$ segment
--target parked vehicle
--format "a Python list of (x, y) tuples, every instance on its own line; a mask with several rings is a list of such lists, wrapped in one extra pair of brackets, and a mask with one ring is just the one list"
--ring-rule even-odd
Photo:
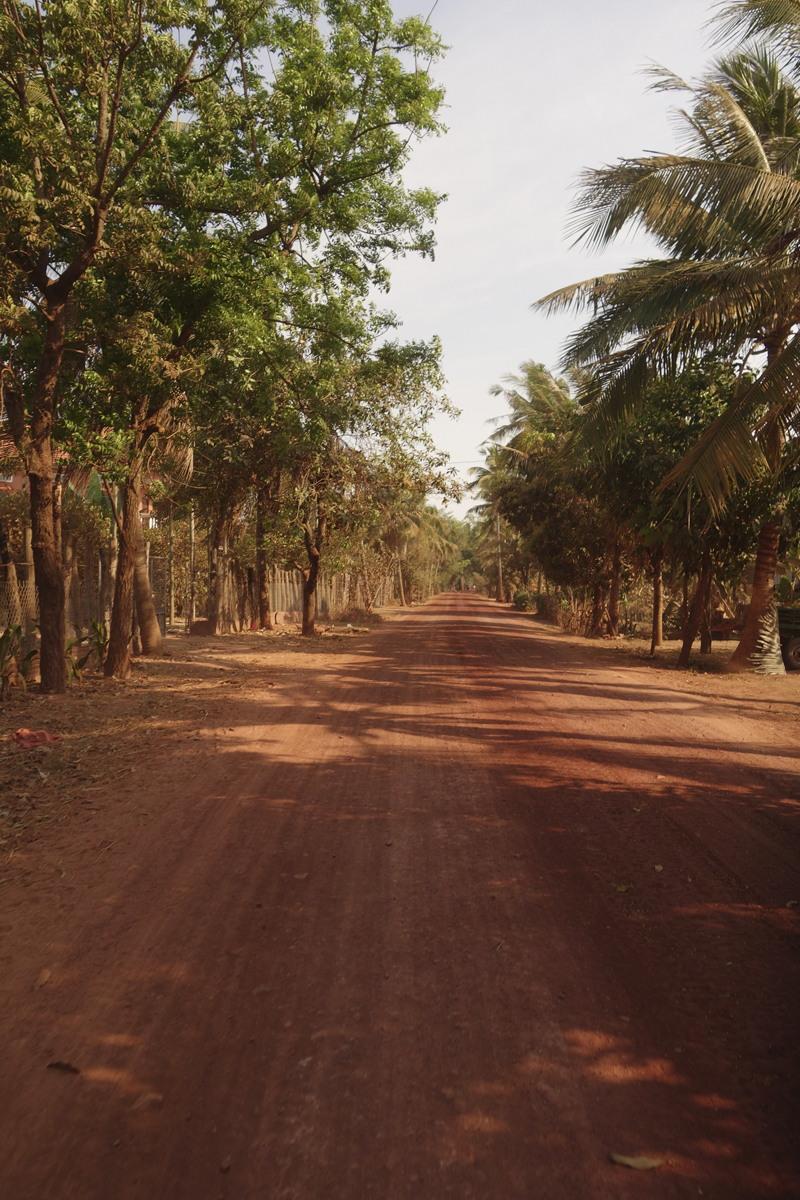
[(800, 607), (778, 606), (779, 637), (785, 664), (788, 670), (800, 670)]

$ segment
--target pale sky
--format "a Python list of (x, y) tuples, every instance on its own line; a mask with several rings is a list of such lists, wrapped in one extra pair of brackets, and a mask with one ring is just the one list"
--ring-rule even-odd
[[(451, 48), (435, 74), (447, 88), (446, 135), (417, 146), (406, 176), (409, 184), (430, 186), (450, 196), (439, 212), (436, 261), (404, 260), (393, 265), (393, 285), (386, 302), (404, 322), (399, 335), (408, 338), (442, 337), (449, 396), (462, 413), (458, 422), (439, 420), (434, 427), (435, 438), (464, 472), (481, 458), (477, 445), (489, 434), (486, 419), (506, 411), (503, 402), (488, 395), (489, 386), (530, 357), (555, 369), (572, 318), (547, 319), (530, 311), (531, 303), (554, 289), (623, 264), (646, 251), (643, 242), (626, 241), (602, 257), (569, 247), (564, 226), (580, 169), (651, 151), (668, 151), (675, 147), (667, 111), (677, 98), (651, 92), (640, 68), (653, 59), (684, 77), (696, 77), (714, 53), (706, 23), (715, 5), (709, 0), (550, 0), (439, 0), (430, 22)], [(428, 12), (434, 0), (394, 0), (397, 15)]]

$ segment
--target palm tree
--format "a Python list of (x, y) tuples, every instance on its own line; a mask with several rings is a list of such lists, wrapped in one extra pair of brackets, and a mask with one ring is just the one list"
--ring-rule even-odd
[[(769, 45), (751, 46), (718, 61), (704, 78), (692, 86), (659, 69), (655, 86), (688, 92), (692, 107), (679, 113), (685, 141), (680, 155), (651, 155), (585, 173), (573, 230), (587, 245), (605, 246), (627, 227), (639, 227), (654, 237), (666, 255), (559, 291), (538, 303), (548, 311), (591, 309), (591, 319), (569, 340), (563, 362), (592, 373), (582, 397), (588, 408), (582, 434), (590, 444), (608, 443), (643, 402), (646, 383), (656, 374), (669, 375), (694, 356), (714, 352), (740, 364), (739, 382), (726, 409), (665, 481), (692, 480), (717, 511), (741, 480), (772, 478), (775, 503), (760, 532), (752, 599), (745, 629), (730, 668), (783, 671), (774, 618), (773, 581), (782, 513), (781, 472), (797, 440), (800, 406), (800, 1), (740, 0), (724, 8), (727, 31), (770, 36)], [(745, 368), (761, 355), (764, 363), (751, 383)]]
[(410, 543), (417, 542), (440, 562), (457, 553), (458, 547), (451, 538), (446, 516), (427, 503), (418, 494), (394, 495), (381, 509), (379, 521), (367, 535), (367, 540), (388, 550), (396, 561), (401, 603), (403, 607), (409, 606), (403, 576), (403, 562), (407, 556)]
[(507, 475), (508, 449), (490, 441), (486, 448), (484, 465), (471, 468), (472, 482), (468, 485), (470, 490), (480, 497), (480, 502), (472, 507), (469, 511), (483, 517), (494, 535), (497, 573), (496, 588), (496, 600), (501, 603), (505, 600), (503, 580), (503, 569), (500, 503), (502, 485)]
[(499, 384), (493, 385), (489, 390), (491, 395), (504, 397), (511, 411), (507, 416), (492, 419), (489, 424), (496, 427), (491, 441), (524, 453), (526, 444), (531, 435), (541, 433), (553, 433), (562, 427), (565, 420), (575, 409), (567, 381), (553, 376), (543, 364), (528, 360), (521, 365), (519, 374), (507, 373)]

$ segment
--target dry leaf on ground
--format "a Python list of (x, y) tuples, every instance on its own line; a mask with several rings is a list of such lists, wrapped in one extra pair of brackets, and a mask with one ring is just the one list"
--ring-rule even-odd
[(622, 1165), (635, 1170), (650, 1170), (662, 1165), (663, 1159), (654, 1159), (642, 1156), (628, 1156), (611, 1153), (610, 1158), (615, 1164)]

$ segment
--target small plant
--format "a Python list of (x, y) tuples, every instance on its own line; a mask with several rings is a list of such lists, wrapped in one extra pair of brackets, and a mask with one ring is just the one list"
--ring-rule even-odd
[(528, 590), (522, 590), (516, 592), (513, 599), (514, 606), (519, 611), (529, 611), (533, 609), (535, 605), (535, 601)]
[(72, 653), (76, 647), (81, 645), (87, 640), (82, 631), (77, 626), (75, 630), (76, 636), (68, 639), (65, 645), (65, 657), (67, 681), (70, 686), (73, 682), (82, 683), (82, 671), (92, 653), (91, 648), (83, 657), (76, 659)]
[(36, 648), (32, 649), (20, 660), (21, 651), (26, 637), (27, 636), (20, 625), (14, 625), (6, 628), (0, 636), (0, 700), (6, 699), (12, 680), (21, 684), (23, 690), (27, 690), (27, 675), (33, 659), (38, 652)]
[(96, 664), (98, 668), (102, 667), (104, 663), (108, 647), (109, 636), (107, 626), (105, 620), (100, 620), (90, 619), (91, 630), (86, 639), (91, 647), (91, 653), (94, 654)]

